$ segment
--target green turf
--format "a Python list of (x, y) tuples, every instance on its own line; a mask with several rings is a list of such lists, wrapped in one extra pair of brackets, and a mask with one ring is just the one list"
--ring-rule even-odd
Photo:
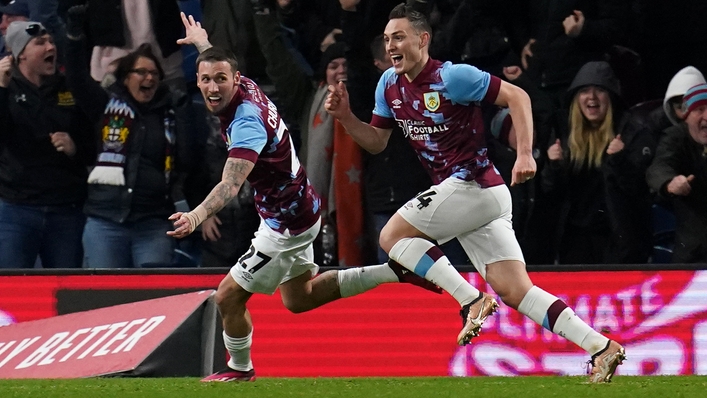
[(53, 380), (0, 380), (0, 398), (23, 397), (96, 397), (100, 398), (151, 397), (187, 398), (194, 397), (273, 397), (444, 397), (486, 398), (503, 397), (637, 397), (641, 398), (664, 397), (707, 397), (707, 376), (673, 377), (634, 377), (618, 376), (611, 384), (599, 385), (585, 384), (585, 377), (526, 377), (508, 378), (486, 377), (459, 378), (261, 378), (252, 383), (201, 383), (195, 378), (120, 378)]

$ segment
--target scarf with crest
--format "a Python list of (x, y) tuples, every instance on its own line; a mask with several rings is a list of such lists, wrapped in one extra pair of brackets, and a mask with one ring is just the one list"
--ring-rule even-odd
[[(101, 124), (101, 131), (102, 147), (96, 161), (96, 165), (88, 177), (88, 184), (101, 184), (121, 186), (125, 185), (125, 179), (124, 170), (128, 153), (128, 141), (135, 118), (135, 112), (128, 103), (118, 97), (112, 97), (106, 106)], [(163, 128), (166, 140), (165, 151), (165, 178), (168, 183), (173, 168), (175, 139), (175, 115), (173, 109), (168, 109), (163, 116)]]

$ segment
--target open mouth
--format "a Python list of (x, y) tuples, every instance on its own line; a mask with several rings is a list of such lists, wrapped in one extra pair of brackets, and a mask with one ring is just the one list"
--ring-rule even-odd
[(210, 106), (213, 108), (217, 107), (221, 102), (222, 101), (222, 97), (219, 95), (209, 95), (207, 98), (207, 100)]
[(47, 64), (54, 65), (56, 57), (54, 56), (56, 55), (48, 55), (42, 60)]
[(144, 94), (150, 94), (155, 91), (155, 86), (153, 85), (141, 85), (139, 88), (140, 92)]
[(600, 109), (600, 105), (595, 103), (588, 103), (586, 106), (586, 108), (590, 111), (597, 111)]
[(391, 61), (394, 66), (397, 65), (402, 62), (403, 56), (401, 55), (390, 55)]

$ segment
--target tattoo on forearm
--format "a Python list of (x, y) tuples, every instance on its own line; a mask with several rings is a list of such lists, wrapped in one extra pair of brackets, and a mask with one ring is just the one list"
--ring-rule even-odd
[(204, 201), (202, 205), (206, 208), (209, 218), (217, 213), (236, 196), (252, 167), (252, 163), (241, 159), (229, 158), (225, 164), (222, 176), (222, 181), (215, 186)]

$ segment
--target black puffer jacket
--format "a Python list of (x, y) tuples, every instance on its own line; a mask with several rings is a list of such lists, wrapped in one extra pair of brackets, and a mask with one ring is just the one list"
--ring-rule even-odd
[[(53, 205), (82, 204), (86, 196), (86, 166), (95, 160), (94, 142), (91, 137), (92, 126), (86, 115), (75, 103), (74, 98), (68, 88), (64, 76), (58, 74), (48, 78), (41, 87), (37, 87), (25, 79), (19, 71), (14, 70), (8, 88), (0, 88), (0, 198), (10, 202), (28, 205)], [(78, 150), (72, 158), (58, 151), (51, 142), (49, 134), (55, 132), (68, 132)]]

